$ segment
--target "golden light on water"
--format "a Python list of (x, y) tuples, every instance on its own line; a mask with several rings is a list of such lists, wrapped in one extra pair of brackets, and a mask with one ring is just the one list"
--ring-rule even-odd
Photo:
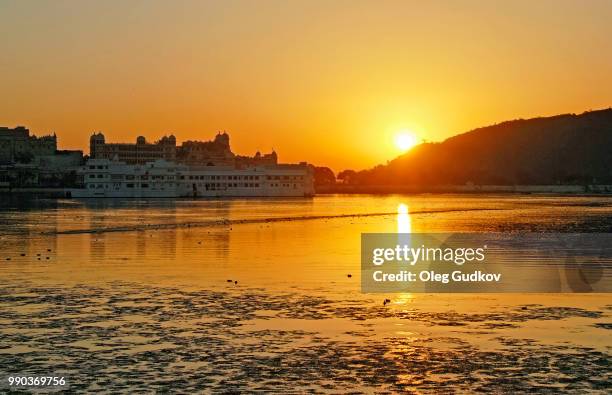
[(397, 225), (398, 233), (411, 233), (411, 223), (409, 213), (409, 209), (407, 205), (403, 203), (399, 203), (397, 210), (398, 211), (397, 218)]
[[(406, 243), (410, 244), (410, 236), (405, 234), (411, 233), (411, 221), (409, 213), (409, 206), (403, 203), (399, 203), (397, 209), (397, 224), (398, 242)], [(407, 303), (412, 301), (413, 295), (409, 293), (404, 293), (397, 295), (394, 299), (395, 304), (403, 305)], [(409, 336), (413, 334), (407, 333), (404, 334)]]
[[(398, 293), (400, 294), (396, 294), (393, 303), (397, 305), (403, 305), (414, 302), (414, 298), (413, 294), (409, 293)], [(412, 334), (410, 333), (408, 332), (408, 334)]]

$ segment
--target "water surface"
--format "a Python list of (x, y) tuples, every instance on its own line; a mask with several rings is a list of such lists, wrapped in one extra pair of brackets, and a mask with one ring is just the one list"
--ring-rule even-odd
[[(485, 195), (337, 196), (300, 199), (93, 201), (62, 200), (4, 201), (0, 213), (0, 375), (63, 373), (73, 389), (132, 392), (136, 389), (198, 391), (209, 390), (296, 392), (349, 392), (472, 390), (532, 391), (571, 390), (608, 391), (611, 383), (609, 367), (612, 300), (607, 294), (459, 294), (361, 294), (360, 289), (360, 234), (364, 232), (612, 232), (612, 199), (604, 197)], [(406, 205), (410, 214), (397, 216), (398, 206)], [(386, 297), (393, 303), (382, 306)]]

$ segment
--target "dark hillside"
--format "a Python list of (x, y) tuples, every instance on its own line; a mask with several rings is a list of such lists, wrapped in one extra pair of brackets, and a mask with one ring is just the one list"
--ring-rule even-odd
[(449, 184), (460, 185), (467, 183), (504, 185), (511, 184), (567, 184), (612, 183), (612, 109), (588, 112), (578, 115), (571, 114), (522, 120), (516, 120), (476, 129), (466, 133), (452, 137), (441, 143), (428, 143), (417, 146), (405, 154), (384, 165), (357, 173), (352, 181), (359, 184), (396, 185), (410, 184), (431, 185)]

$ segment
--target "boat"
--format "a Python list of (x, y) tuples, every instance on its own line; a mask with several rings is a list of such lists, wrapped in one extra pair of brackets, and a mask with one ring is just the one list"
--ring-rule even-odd
[(292, 164), (259, 165), (240, 168), (228, 166), (190, 166), (161, 159), (144, 164), (129, 164), (117, 160), (103, 159), (90, 159), (77, 171), (82, 187), (70, 189), (69, 193), (72, 198), (141, 198), (222, 197), (308, 197), (314, 195), (313, 174), (312, 167), (306, 163)]

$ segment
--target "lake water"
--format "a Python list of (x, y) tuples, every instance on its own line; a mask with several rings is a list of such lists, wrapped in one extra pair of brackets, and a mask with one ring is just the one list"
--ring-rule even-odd
[[(612, 232), (612, 198), (498, 195), (328, 196), (305, 199), (160, 200), (140, 201), (4, 200), (0, 212), (0, 375), (63, 375), (73, 390), (102, 390), (114, 392), (193, 391), (351, 392), (438, 391), (591, 391), (608, 392), (612, 384), (610, 369), (612, 299), (609, 294), (362, 294), (360, 286), (360, 234), (369, 232)], [(401, 204), (408, 208), (408, 216), (396, 215)]]

